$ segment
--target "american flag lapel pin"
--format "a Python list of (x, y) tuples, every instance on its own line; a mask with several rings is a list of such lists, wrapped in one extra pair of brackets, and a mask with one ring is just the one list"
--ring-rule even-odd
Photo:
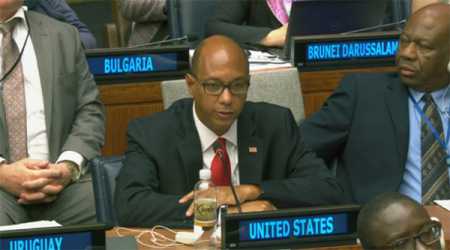
[(250, 154), (256, 154), (257, 152), (257, 147), (255, 146), (249, 146), (249, 148), (248, 149)]

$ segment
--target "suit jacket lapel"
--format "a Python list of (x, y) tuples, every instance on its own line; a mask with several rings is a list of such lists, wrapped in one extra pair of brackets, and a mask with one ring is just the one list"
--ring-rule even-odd
[(188, 102), (190, 103), (189, 107), (185, 107), (185, 111), (179, 114), (180, 123), (182, 127), (181, 132), (179, 136), (180, 140), (177, 147), (181, 158), (183, 167), (185, 173), (187, 186), (192, 188), (199, 178), (199, 171), (203, 166), (203, 162), (201, 146), (199, 136), (196, 129), (193, 118), (192, 109), (192, 102)]
[(263, 156), (263, 152), (265, 152), (264, 145), (262, 141), (259, 137), (255, 135), (256, 124), (249, 110), (247, 104), (239, 117), (238, 122), (238, 127), (237, 131), (238, 135), (238, 148), (239, 170), (240, 180), (241, 184), (256, 184), (261, 182), (263, 177), (263, 162), (262, 164)]
[(385, 97), (387, 108), (390, 114), (392, 122), (394, 127), (397, 144), (398, 154), (399, 152), (401, 168), (404, 168), (407, 156), (409, 139), (409, 116), (408, 99), (408, 95), (407, 88), (402, 84), (398, 78), (394, 78), (388, 86)]
[(52, 92), (53, 87), (52, 86), (54, 79), (54, 75), (52, 70), (53, 66), (53, 60), (51, 50), (55, 49), (50, 40), (49, 34), (48, 27), (42, 24), (42, 20), (36, 16), (36, 14), (32, 12), (28, 12), (29, 23), (31, 28), (30, 32), (37, 60), (43, 95), (45, 113), (47, 130), (48, 137), (50, 142), (51, 133), (51, 121), (53, 93)]

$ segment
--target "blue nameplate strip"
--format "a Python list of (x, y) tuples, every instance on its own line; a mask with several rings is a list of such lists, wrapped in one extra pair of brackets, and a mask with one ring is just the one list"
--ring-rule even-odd
[(144, 48), (133, 48), (105, 49), (87, 50), (86, 55), (90, 70), (98, 82), (104, 82), (109, 83), (117, 81), (135, 81), (140, 79), (145, 81), (152, 80), (157, 80), (167, 78), (172, 78), (184, 75), (189, 68), (189, 51), (187, 47), (178, 47)]
[(105, 249), (105, 227), (101, 225), (95, 225), (93, 226), (80, 226), (51, 228), (45, 228), (24, 230), (5, 232), (0, 232), (0, 250), (65, 250), (88, 249)]
[(294, 37), (292, 44), (292, 63), (302, 70), (330, 69), (381, 66), (391, 66), (395, 65), (395, 58), (399, 43), (398, 38), (399, 32), (379, 33), (372, 33), (345, 35), (326, 35), (314, 36)]
[(266, 240), (295, 238), (336, 235), (349, 233), (348, 215), (344, 213), (342, 214), (321, 215), (313, 216), (302, 216), (283, 219), (255, 220), (239, 222), (241, 231), (240, 236), (240, 241)]
[(307, 45), (307, 62), (338, 60), (349, 60), (359, 58), (385, 58), (394, 57), (398, 48), (399, 43), (398, 39), (386, 39), (384, 40), (369, 40), (345, 42), (321, 43), (312, 43)]
[(356, 244), (356, 232), (357, 216), (359, 212), (359, 206), (352, 206), (340, 206), (313, 208), (280, 210), (269, 212), (253, 213), (231, 214), (227, 214), (224, 208), (221, 209), (222, 233), (222, 248), (232, 249), (233, 248), (250, 248), (254, 249), (267, 247), (280, 248), (315, 247), (348, 244)]
[(0, 240), (0, 249), (5, 250), (53, 250), (76, 249), (90, 249), (92, 246), (92, 242), (91, 233), (74, 233), (72, 234), (58, 234), (47, 236), (38, 236), (40, 235), (29, 237), (20, 237), (9, 239)]

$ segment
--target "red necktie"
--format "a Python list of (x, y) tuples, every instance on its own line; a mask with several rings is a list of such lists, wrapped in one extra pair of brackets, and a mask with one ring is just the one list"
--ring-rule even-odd
[(228, 186), (232, 183), (230, 181), (231, 171), (230, 162), (228, 154), (226, 148), (226, 142), (224, 138), (218, 138), (218, 140), (213, 144), (215, 155), (213, 159), (211, 164), (212, 182), (217, 186)]

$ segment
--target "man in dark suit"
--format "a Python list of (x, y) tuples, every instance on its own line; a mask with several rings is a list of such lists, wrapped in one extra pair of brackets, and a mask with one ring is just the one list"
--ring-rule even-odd
[[(420, 202), (427, 203), (436, 198), (448, 198), (448, 165), (445, 161), (448, 154), (448, 147), (440, 144), (447, 132), (450, 95), (448, 88), (450, 79), (447, 68), (450, 58), (450, 6), (445, 4), (435, 4), (420, 10), (411, 16), (400, 37), (400, 42), (397, 55), (398, 73), (380, 73), (356, 74), (345, 77), (341, 84), (329, 98), (320, 110), (302, 123), (300, 129), (305, 138), (306, 143), (314, 149), (318, 155), (328, 162), (338, 162), (337, 175), (339, 181), (357, 203), (364, 203), (381, 193), (398, 191)], [(440, 130), (440, 140), (435, 139), (427, 121), (432, 115), (426, 110), (434, 110), (433, 115), (438, 118), (434, 122), (441, 120), (442, 125), (432, 125)], [(428, 173), (435, 172), (427, 167), (439, 166), (441, 179), (432, 181)], [(426, 155), (430, 148), (434, 149), (437, 155), (430, 157)], [(434, 158), (435, 162), (431, 162), (428, 158)]]
[(90, 73), (76, 28), (32, 11), (25, 11), (22, 0), (0, 0), (0, 51), (1, 55), (0, 82), (1, 86), (0, 109), (0, 225), (20, 223), (35, 220), (55, 220), (62, 224), (94, 223), (96, 220), (91, 178), (86, 172), (86, 161), (99, 155), (104, 138), (104, 118), (103, 107), (99, 100), (99, 94), (95, 83)]
[[(271, 104), (246, 102), (246, 95), (249, 84), (249, 67), (247, 57), (241, 48), (230, 39), (222, 36), (213, 36), (203, 41), (196, 50), (192, 60), (192, 71), (185, 77), (192, 99), (179, 100), (164, 112), (136, 120), (129, 125), (128, 134), (128, 148), (124, 165), (117, 179), (115, 203), (120, 224), (131, 226), (150, 226), (167, 221), (183, 220), (192, 215), (192, 208), (188, 208), (193, 198), (191, 191), (198, 180), (199, 170), (203, 168), (211, 169), (213, 182), (218, 186), (218, 203), (231, 205), (231, 210), (237, 210), (229, 184), (234, 184), (244, 212), (269, 210), (275, 207), (279, 208), (333, 204), (344, 202), (340, 188), (321, 161), (305, 148), (292, 115), (288, 109)], [(214, 149), (219, 143), (229, 162), (221, 167), (214, 163), (216, 156)]]
[(288, 9), (290, 9), (291, 3), (284, 5), (284, 1), (280, 0), (263, 1), (257, 0), (237, 0), (233, 1), (223, 0), (218, 3), (214, 16), (208, 21), (206, 31), (207, 35), (219, 34), (228, 36), (244, 46), (249, 45), (262, 45), (272, 47), (284, 47), (287, 30), (287, 23), (289, 14)]

